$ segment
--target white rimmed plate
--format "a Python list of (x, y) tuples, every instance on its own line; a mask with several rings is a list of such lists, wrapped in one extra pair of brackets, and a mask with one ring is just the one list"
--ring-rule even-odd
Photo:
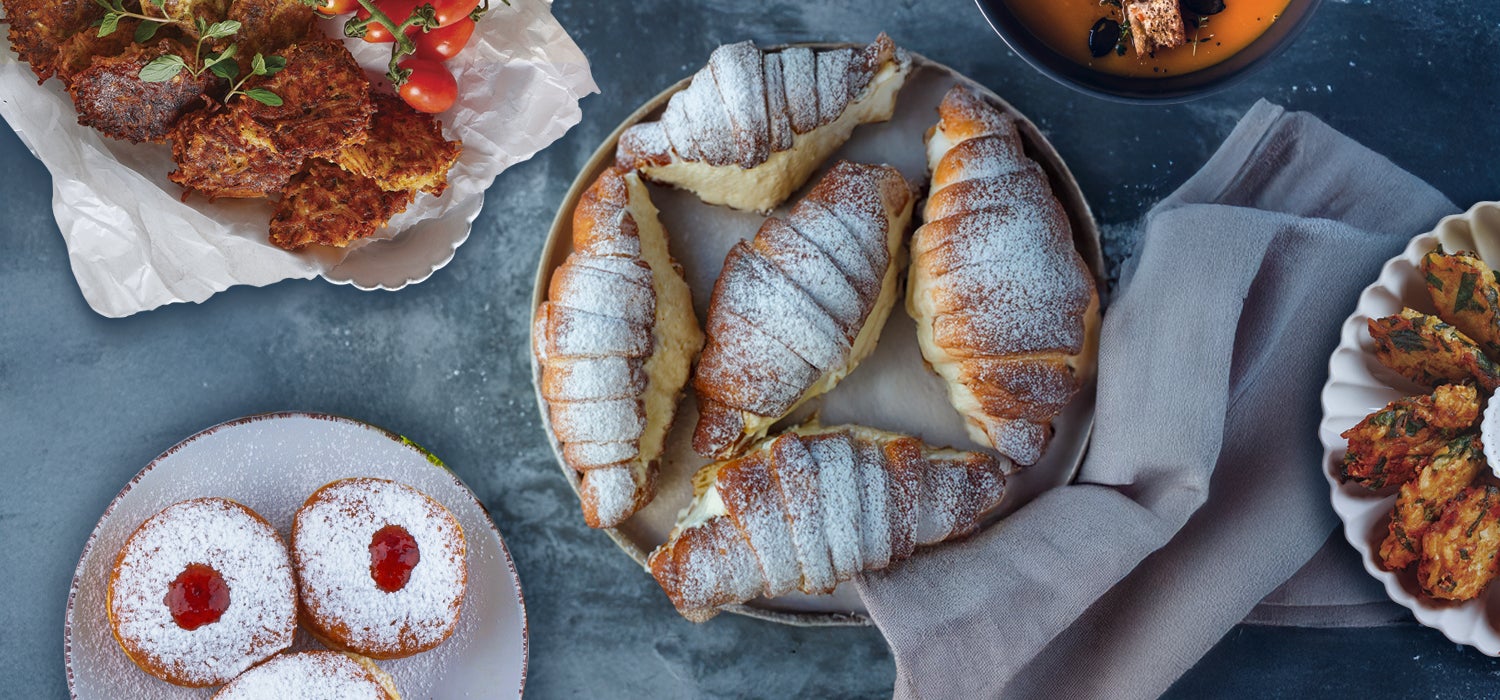
[[(85, 546), (68, 599), (64, 641), (69, 687), (75, 699), (145, 699), (207, 698), (215, 689), (191, 689), (170, 685), (140, 671), (117, 646), (106, 618), (104, 600), (108, 572), (120, 547), (140, 523), (174, 502), (206, 495), (231, 498), (259, 512), (286, 537), (296, 508), (318, 487), (343, 477), (370, 476), (408, 483), (442, 503), (459, 519), (468, 543), (468, 586), (457, 631), (436, 650), (404, 659), (376, 662), (395, 678), (399, 691), (407, 698), (519, 697), (524, 686), (528, 649), (526, 618), (519, 581), (511, 557), (487, 512), (465, 485), (432, 455), (402, 436), (350, 419), (321, 414), (279, 413), (246, 417), (204, 430), (169, 449), (134, 477), (108, 507)], [(319, 646), (299, 630), (295, 650)]]
[[(937, 120), (937, 106), (946, 92), (958, 82), (969, 86), (1002, 111), (1016, 119), (1028, 155), (1042, 167), (1068, 215), (1078, 249), (1096, 277), (1103, 278), (1097, 226), (1072, 174), (1042, 133), (1025, 116), (994, 93), (945, 65), (913, 53), (913, 71), (899, 95), (894, 116), (889, 122), (859, 126), (849, 141), (821, 166), (824, 171), (840, 159), (893, 165), (914, 182), (925, 182), (927, 169), (923, 136)], [(906, 314), (903, 301), (892, 312), (873, 354), (834, 389), (781, 423), (788, 426), (816, 411), (825, 425), (854, 423), (920, 436), (931, 444), (981, 450), (967, 435), (962, 417), (949, 404), (943, 382), (926, 368), (916, 338), (915, 322)], [(753, 237), (766, 217), (705, 204), (688, 192), (651, 185), (651, 193), (669, 237), (672, 255), (683, 267), (701, 323), (726, 253), (735, 242)], [(665, 447), (656, 500), (620, 526), (606, 531), (619, 547), (643, 567), (649, 552), (662, 543), (691, 495), (690, 476), (709, 461), (692, 453), (691, 436), (697, 419), (696, 402), (689, 385)], [(1009, 478), (1005, 500), (987, 526), (1046, 490), (1072, 481), (1091, 438), (1095, 388), (1090, 382), (1054, 422), (1056, 434), (1041, 462)], [(571, 253), (572, 214), (578, 198), (612, 162), (618, 137), (627, 127), (657, 116), (672, 95), (689, 85), (685, 78), (642, 105), (602, 143), (578, 175), (559, 209), (541, 258), (533, 294), (533, 314), (546, 297), (551, 274)], [(806, 626), (871, 625), (853, 584), (845, 584), (829, 595), (808, 596), (799, 593), (724, 607), (726, 611), (788, 624)], [(543, 422), (555, 452), (559, 449), (539, 387), (539, 368), (532, 357), (533, 378)], [(558, 465), (576, 490), (578, 477), (558, 456)], [(800, 199), (806, 187), (776, 211), (780, 216)], [(823, 49), (844, 44), (799, 44)]]
[(1325, 449), (1323, 471), (1330, 485), (1332, 506), (1344, 524), (1347, 539), (1361, 555), (1365, 569), (1382, 583), (1393, 601), (1411, 610), (1420, 623), (1438, 630), (1455, 643), (1470, 645), (1489, 656), (1500, 656), (1500, 586), (1492, 586), (1478, 598), (1461, 604), (1434, 600), (1421, 594), (1413, 571), (1390, 572), (1379, 567), (1378, 550), (1386, 534), (1395, 493), (1373, 493), (1356, 484), (1340, 484), (1338, 470), (1348, 444), (1339, 434), (1399, 397), (1429, 392), (1381, 365), (1373, 355), (1373, 343), (1367, 331), (1367, 320), (1399, 313), (1404, 305), (1430, 314), (1435, 311), (1418, 268), (1422, 257), (1440, 244), (1448, 251), (1475, 251), (1490, 267), (1500, 267), (1500, 203), (1485, 202), (1474, 205), (1468, 212), (1443, 218), (1432, 232), (1415, 237), (1403, 252), (1385, 263), (1377, 280), (1361, 293), (1354, 311), (1341, 327), (1340, 343), (1330, 359), (1330, 377), (1322, 393), (1324, 416), (1318, 432)]

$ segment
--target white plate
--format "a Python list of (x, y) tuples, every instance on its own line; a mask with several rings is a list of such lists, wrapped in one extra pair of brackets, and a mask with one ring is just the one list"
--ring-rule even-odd
[[(376, 662), (393, 676), (405, 698), (459, 698), (520, 696), (525, 680), (528, 649), (527, 625), (519, 581), (512, 560), (489, 515), (470, 491), (435, 457), (403, 437), (354, 420), (321, 414), (281, 413), (247, 417), (210, 428), (174, 446), (136, 475), (105, 511), (83, 551), (68, 600), (65, 627), (65, 652), (69, 685), (73, 698), (136, 699), (208, 698), (214, 689), (190, 689), (167, 684), (139, 670), (118, 647), (106, 618), (104, 600), (108, 572), (123, 542), (142, 522), (170, 504), (190, 498), (214, 496), (233, 499), (259, 512), (286, 537), (295, 511), (315, 489), (336, 479), (358, 476), (386, 478), (409, 484), (444, 504), (460, 521), (468, 543), (468, 585), (457, 630), (449, 640), (433, 651), (404, 659)], [(294, 649), (319, 647), (301, 629)]]
[(1344, 524), (1345, 536), (1361, 555), (1365, 569), (1382, 583), (1393, 601), (1411, 610), (1420, 623), (1438, 630), (1453, 642), (1469, 645), (1490, 656), (1500, 656), (1500, 586), (1492, 586), (1479, 598), (1461, 603), (1437, 601), (1421, 595), (1413, 571), (1390, 572), (1381, 568), (1377, 560), (1380, 545), (1385, 537), (1396, 494), (1375, 494), (1356, 484), (1340, 484), (1338, 470), (1348, 444), (1339, 434), (1399, 397), (1429, 392), (1381, 365), (1373, 354), (1373, 343), (1367, 331), (1367, 320), (1397, 314), (1404, 305), (1428, 313), (1435, 312), (1418, 267), (1423, 256), (1441, 243), (1446, 251), (1475, 251), (1489, 266), (1500, 267), (1500, 203), (1485, 202), (1474, 205), (1468, 212), (1444, 218), (1432, 232), (1415, 237), (1401, 254), (1386, 262), (1377, 280), (1362, 292), (1353, 312), (1342, 326), (1339, 345), (1330, 358), (1330, 377), (1322, 392), (1323, 418), (1318, 432), (1325, 448), (1323, 470), (1329, 483), (1333, 508)]
[[(951, 407), (942, 381), (926, 368), (916, 338), (916, 327), (900, 302), (889, 318), (875, 351), (846, 380), (781, 424), (792, 424), (816, 412), (825, 425), (856, 423), (919, 436), (933, 444), (980, 450), (969, 438), (960, 415)], [(889, 122), (858, 127), (849, 142), (823, 164), (825, 169), (841, 159), (893, 165), (915, 183), (927, 180), (923, 134), (937, 121), (937, 104), (955, 82), (964, 82), (1017, 120), (1028, 154), (1044, 168), (1070, 219), (1076, 244), (1097, 277), (1102, 269), (1096, 225), (1070, 172), (1039, 130), (1008, 103), (947, 67), (913, 53), (914, 70), (900, 94), (895, 114)], [(704, 204), (689, 192), (651, 186), (652, 197), (670, 237), (672, 255), (683, 265), (700, 321), (706, 317), (707, 305), (725, 255), (736, 241), (753, 237), (765, 217)], [(691, 451), (691, 435), (697, 420), (696, 403), (690, 386), (666, 445), (656, 500), (608, 535), (643, 567), (648, 553), (665, 540), (678, 514), (691, 498), (690, 476), (708, 462)], [(1009, 479), (1005, 502), (993, 516), (996, 520), (1048, 489), (1071, 481), (1085, 452), (1092, 427), (1094, 386), (1087, 385), (1054, 423), (1057, 433), (1041, 462)], [(571, 252), (571, 214), (579, 196), (612, 161), (618, 135), (627, 127), (656, 115), (671, 95), (688, 85), (685, 79), (647, 102), (606, 139), (581, 171), (559, 211), (542, 256), (534, 289), (533, 312), (544, 301), (551, 273)], [(798, 593), (725, 608), (735, 613), (796, 625), (870, 625), (854, 586), (846, 583), (830, 595), (809, 596)], [(554, 450), (559, 449), (539, 389), (536, 395)], [(577, 489), (576, 474), (557, 457), (560, 468)], [(799, 191), (776, 214), (781, 215), (802, 196)], [(533, 378), (539, 388), (539, 368), (533, 358)]]

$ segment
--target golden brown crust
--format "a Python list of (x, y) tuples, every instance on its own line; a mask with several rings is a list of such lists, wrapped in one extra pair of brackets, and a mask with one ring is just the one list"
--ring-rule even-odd
[(255, 198), (268, 197), (284, 190), (301, 165), (303, 159), (286, 156), (272, 148), (266, 130), (242, 110), (230, 107), (190, 113), (177, 123), (172, 136), (173, 159), (178, 168), (167, 177), (188, 190), (200, 192), (212, 198)]
[(1485, 468), (1482, 445), (1477, 434), (1470, 433), (1459, 437), (1445, 445), (1420, 471), (1414, 479), (1402, 485), (1393, 511), (1388, 534), (1380, 549), (1382, 564), (1388, 570), (1400, 570), (1417, 560), (1422, 536), (1439, 517), (1445, 504), (1471, 483)]
[(1051, 422), (1071, 400), (1093, 369), (1100, 303), (1093, 277), (1076, 249), (1066, 211), (1051, 190), (1044, 172), (1028, 157), (1014, 121), (967, 88), (958, 85), (945, 96), (939, 108), (939, 122), (928, 134), (929, 164), (934, 174), (924, 222), (913, 237), (908, 309), (918, 322), (923, 355), (947, 383), (952, 404), (967, 418), (971, 436), (1023, 464), (1036, 463), (1051, 435)]
[(227, 14), (229, 19), (241, 22), (243, 28), (234, 39), (242, 59), (248, 59), (258, 52), (267, 55), (277, 55), (283, 49), (315, 35), (317, 16), (315, 11), (300, 0), (232, 0), (228, 5)]
[(1404, 307), (1400, 314), (1381, 318), (1368, 320), (1368, 329), (1374, 343), (1374, 355), (1382, 364), (1412, 381), (1424, 386), (1473, 381), (1491, 393), (1500, 388), (1500, 368), (1470, 339), (1457, 329), (1437, 317), (1421, 313)]
[(258, 85), (283, 98), (280, 106), (267, 105), (251, 99), (239, 98), (232, 103), (266, 128), (267, 138), (274, 149), (290, 157), (313, 157), (332, 158), (342, 149), (365, 142), (368, 135), (374, 106), (370, 96), (371, 84), (361, 68), (343, 44), (325, 37), (319, 37), (293, 46), (280, 54), (287, 62), (287, 68)]
[(4, 10), (11, 46), (21, 60), (29, 64), (40, 84), (56, 72), (59, 48), (72, 37), (84, 33), (92, 33), (91, 24), (104, 16), (104, 10), (92, 0), (0, 0), (0, 5)]
[(68, 88), (78, 113), (79, 123), (91, 127), (109, 137), (136, 142), (164, 140), (183, 115), (210, 105), (209, 95), (224, 82), (207, 70), (196, 78), (186, 69), (167, 81), (147, 82), (140, 78), (139, 73), (150, 61), (173, 53), (189, 62), (193, 61), (193, 50), (175, 39), (163, 38), (148, 44), (134, 44), (117, 56), (96, 56), (88, 68), (71, 77)]
[(1405, 484), (1440, 450), (1451, 440), (1474, 425), (1479, 419), (1481, 404), (1477, 389), (1468, 385), (1442, 385), (1429, 396), (1403, 397), (1366, 416), (1358, 424), (1340, 434), (1349, 444), (1340, 467), (1341, 481), (1358, 483), (1370, 489), (1378, 489)]
[(1493, 270), (1481, 259), (1469, 252), (1446, 254), (1441, 247), (1425, 255), (1420, 265), (1428, 290), (1440, 317), (1471, 339), (1490, 357), (1500, 357), (1500, 285)]
[(429, 114), (419, 112), (395, 96), (375, 92), (372, 97), (375, 110), (371, 121), (368, 139), (362, 144), (342, 149), (331, 159), (347, 170), (372, 179), (386, 191), (419, 190), (438, 196), (446, 189), (448, 172), (463, 151), (460, 143), (444, 139), (441, 124)]
[(297, 250), (313, 245), (344, 247), (355, 241), (372, 235), (384, 226), (391, 217), (405, 209), (412, 199), (411, 192), (387, 192), (370, 179), (349, 172), (327, 161), (312, 159), (307, 161), (304, 168), (288, 182), (270, 225), (270, 241), (279, 247), (289, 250)]
[(1468, 487), (1446, 504), (1440, 517), (1423, 536), (1418, 571), (1418, 582), (1424, 592), (1435, 598), (1458, 601), (1469, 600), (1478, 596), (1500, 571), (1500, 489), (1489, 483)]

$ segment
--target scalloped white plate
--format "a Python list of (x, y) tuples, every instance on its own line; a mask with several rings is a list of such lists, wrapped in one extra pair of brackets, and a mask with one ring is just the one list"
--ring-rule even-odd
[[(486, 510), (467, 487), (433, 455), (400, 435), (348, 418), (312, 413), (279, 413), (250, 416), (209, 428), (175, 445), (136, 475), (106, 509), (83, 551), (72, 584), (65, 617), (64, 648), (69, 686), (73, 699), (128, 698), (132, 700), (206, 698), (216, 690), (177, 687), (150, 676), (135, 667), (114, 640), (103, 606), (108, 572), (120, 547), (140, 523), (169, 504), (199, 496), (230, 497), (264, 516), (286, 537), (294, 512), (315, 489), (331, 481), (352, 476), (371, 476), (409, 483), (445, 505), (461, 523), (468, 545), (468, 585), (456, 632), (438, 648), (409, 658), (376, 662), (393, 676), (403, 698), (486, 698), (521, 697), (528, 659), (528, 631), (519, 580), (511, 557)], [(293, 650), (320, 647), (299, 629)]]
[(1325, 450), (1323, 470), (1331, 489), (1332, 506), (1344, 524), (1347, 539), (1361, 555), (1365, 569), (1383, 584), (1391, 600), (1411, 610), (1419, 622), (1442, 632), (1450, 641), (1471, 646), (1489, 656), (1500, 656), (1500, 586), (1492, 586), (1477, 599), (1461, 603), (1437, 601), (1421, 595), (1413, 571), (1391, 572), (1383, 570), (1377, 563), (1378, 548), (1386, 533), (1395, 495), (1372, 493), (1357, 485), (1339, 483), (1338, 466), (1348, 446), (1339, 434), (1399, 397), (1427, 392), (1381, 365), (1373, 356), (1373, 343), (1367, 331), (1367, 320), (1397, 314), (1404, 305), (1428, 313), (1435, 312), (1418, 269), (1422, 257), (1441, 243), (1447, 251), (1473, 250), (1491, 267), (1500, 267), (1500, 202), (1480, 202), (1465, 213), (1444, 218), (1433, 231), (1415, 237), (1403, 252), (1386, 263), (1377, 280), (1361, 293), (1354, 311), (1341, 327), (1340, 344), (1330, 358), (1330, 377), (1322, 392), (1323, 418), (1318, 431)]

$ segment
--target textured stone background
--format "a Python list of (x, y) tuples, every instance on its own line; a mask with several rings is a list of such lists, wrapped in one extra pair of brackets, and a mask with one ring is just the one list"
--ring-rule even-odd
[[(679, 620), (654, 584), (602, 535), (586, 529), (546, 447), (533, 404), (527, 361), (527, 296), (543, 236), (570, 180), (600, 140), (641, 101), (699, 66), (714, 46), (730, 41), (868, 40), (883, 29), (904, 45), (964, 71), (1004, 95), (1045, 129), (1075, 171), (1103, 226), (1112, 264), (1127, 255), (1140, 213), (1192, 173), (1260, 96), (1319, 116), (1433, 183), (1461, 206), (1500, 196), (1498, 28), (1490, 0), (1326, 1), (1308, 32), (1272, 66), (1228, 91), (1184, 106), (1120, 106), (1075, 94), (1032, 71), (992, 35), (969, 0), (762, 1), (666, 0), (563, 2), (555, 11), (589, 56), (604, 94), (586, 99), (584, 122), (550, 150), (498, 178), (471, 238), (452, 264), (428, 282), (398, 294), (367, 293), (314, 281), (228, 291), (199, 306), (178, 306), (115, 322), (92, 314), (77, 291), (50, 209), (50, 176), (7, 129), (0, 138), (0, 443), (8, 447), (0, 503), (5, 545), (0, 548), (0, 695), (29, 698), (66, 696), (61, 650), (64, 601), (77, 556), (99, 513), (133, 473), (177, 440), (224, 419), (282, 408), (350, 415), (404, 433), (444, 458), (484, 499), (517, 558), (533, 632), (529, 689), (534, 697), (879, 697), (887, 694), (895, 673), (887, 649), (872, 629), (803, 630), (729, 616), (698, 627)], [(1309, 694), (1467, 697), (1500, 694), (1500, 665), (1410, 623), (1378, 630), (1237, 629), (1173, 690), (1176, 696), (1300, 697)]]

